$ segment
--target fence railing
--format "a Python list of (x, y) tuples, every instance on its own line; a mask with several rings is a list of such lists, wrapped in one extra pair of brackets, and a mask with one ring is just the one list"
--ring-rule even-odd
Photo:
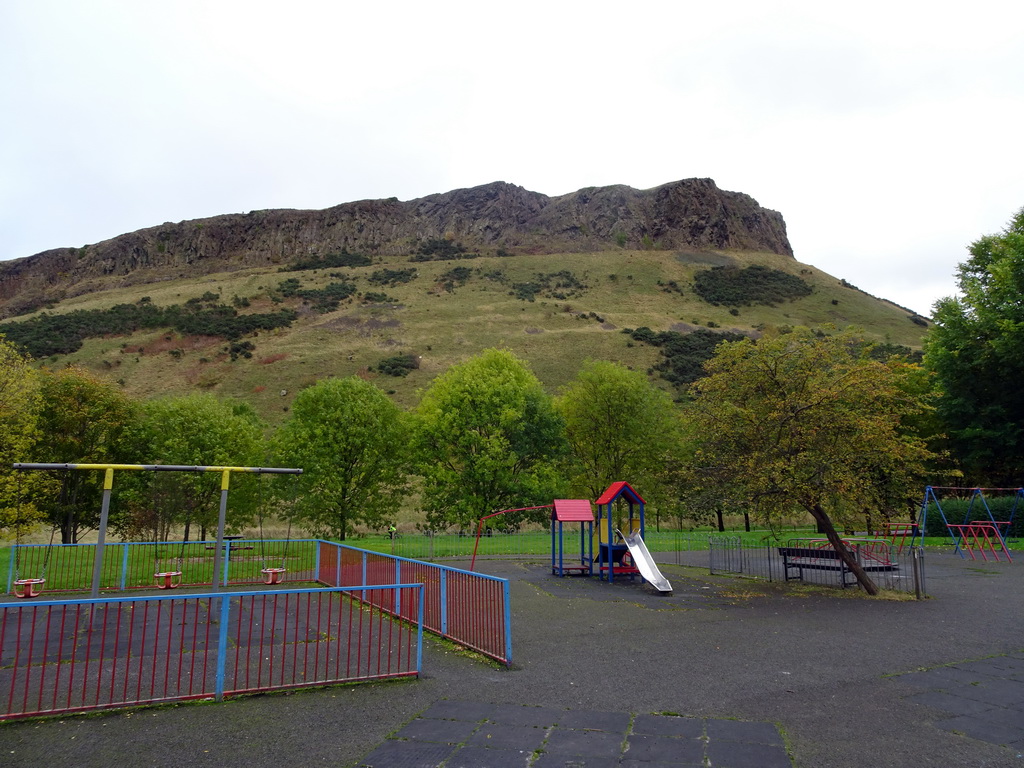
[[(100, 591), (119, 591), (155, 588), (157, 573), (180, 573), (174, 579), (183, 586), (212, 585), (216, 541), (199, 541), (183, 543), (108, 543), (104, 546), (100, 585)], [(257, 584), (265, 581), (261, 572), (264, 568), (285, 568), (289, 581), (316, 582), (317, 540), (225, 540), (220, 584), (240, 585)], [(22, 545), (12, 546), (7, 575), (6, 592), (10, 592), (17, 578), (45, 578), (43, 589), (48, 592), (88, 591), (91, 586), (96, 544)]]
[[(415, 560), (360, 549), (344, 545), (321, 541), (319, 545), (319, 561), (318, 579), (321, 583), (340, 586), (354, 586), (370, 583), (399, 582), (415, 582), (424, 584), (424, 627), (429, 630), (491, 658), (508, 664), (512, 663), (511, 618), (509, 582), (505, 579)], [(389, 602), (391, 596), (381, 595), (382, 602), (378, 606), (403, 617), (406, 606)]]
[[(345, 682), (419, 675), (421, 669), (424, 590), (420, 584), (396, 585), (128, 597), (0, 604), (0, 719), (200, 698), (220, 699), (229, 695)], [(400, 618), (379, 606), (389, 603), (403, 606)]]
[[(708, 541), (708, 560), (711, 573), (737, 574), (774, 581), (787, 581), (787, 562), (790, 580), (797, 573), (803, 582), (837, 586), (850, 583), (850, 572), (839, 565), (837, 560), (827, 556), (832, 552), (826, 541), (819, 538), (792, 539), (783, 544), (766, 545), (760, 542), (751, 542), (737, 536), (709, 536)], [(858, 563), (881, 589), (909, 592), (922, 596), (926, 594), (924, 559), (924, 549), (920, 547), (895, 548), (889, 541), (873, 539), (847, 541)]]

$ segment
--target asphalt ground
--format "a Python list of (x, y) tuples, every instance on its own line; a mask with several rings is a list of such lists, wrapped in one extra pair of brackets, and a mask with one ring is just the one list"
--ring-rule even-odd
[[(964, 560), (951, 553), (927, 554), (927, 601), (865, 599), (853, 590), (810, 588), (712, 576), (704, 569), (663, 566), (675, 590), (670, 597), (656, 595), (639, 583), (553, 577), (545, 564), (487, 561), (479, 569), (511, 579), (514, 663), (510, 669), (489, 663), (439, 641), (427, 641), (420, 680), (345, 686), (208, 703), (0, 724), (0, 765), (153, 766), (373, 766), (380, 749), (412, 741), (417, 729), (451, 727), (458, 719), (437, 715), (453, 708), (479, 715), (468, 738), (448, 745), (488, 746), (467, 740), (486, 726), (525, 712), (554, 714), (551, 724), (535, 725), (547, 739), (572, 722), (601, 722), (604, 717), (630, 718), (617, 743), (641, 734), (636, 723), (701, 722), (702, 760), (728, 768), (727, 755), (711, 751), (729, 722), (766, 735), (761, 743), (771, 746), (776, 733), (792, 765), (801, 768), (1024, 766), (1024, 565)], [(523, 764), (600, 765), (568, 756), (559, 764), (553, 751), (524, 754)], [(755, 754), (736, 766), (760, 765)], [(424, 764), (395, 758), (390, 765)], [(498, 762), (479, 762), (483, 768), (501, 768)], [(499, 754), (484, 752), (481, 760), (496, 760)]]

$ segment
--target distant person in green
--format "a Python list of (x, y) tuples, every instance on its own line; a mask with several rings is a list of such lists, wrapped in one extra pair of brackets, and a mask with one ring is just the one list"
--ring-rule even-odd
[(390, 524), (388, 528), (389, 538), (393, 539), (397, 538), (397, 529), (394, 524)]

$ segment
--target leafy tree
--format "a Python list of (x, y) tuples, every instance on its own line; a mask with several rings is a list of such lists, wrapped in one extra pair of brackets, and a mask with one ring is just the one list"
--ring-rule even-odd
[[(147, 448), (145, 463), (196, 466), (252, 466), (259, 463), (264, 454), (261, 422), (249, 405), (225, 402), (208, 393), (154, 399), (143, 404), (142, 430)], [(219, 513), (221, 478), (220, 473), (156, 472), (141, 477), (148, 492), (136, 510), (156, 531), (158, 540), (166, 539), (167, 529), (172, 522), (184, 527), (184, 540), (188, 541), (193, 523), (200, 528), (200, 540), (206, 539), (207, 531), (216, 526)], [(231, 479), (229, 524), (236, 528), (251, 519), (255, 493), (253, 487), (260, 479), (234, 474)]]
[(11, 469), (13, 463), (27, 460), (30, 448), (37, 436), (36, 423), (40, 397), (38, 375), (31, 365), (31, 361), (0, 335), (0, 530), (14, 535), (38, 520), (38, 513), (29, 501), (33, 495), (28, 486), (38, 487), (41, 476), (35, 473), (19, 473)]
[(357, 377), (325, 379), (299, 393), (292, 406), (289, 417), (275, 436), (275, 451), (279, 461), (288, 466), (301, 468), (305, 471), (297, 480), (296, 516), (317, 534), (330, 534), (344, 541), (354, 524), (363, 523), (372, 527), (380, 527), (393, 516), (406, 490), (408, 459), (408, 435), (406, 419), (398, 407), (375, 386)]
[(724, 344), (708, 364), (709, 375), (694, 385), (696, 400), (691, 411), (699, 446), (695, 461), (703, 471), (704, 487), (723, 487), (725, 498), (740, 496), (770, 522), (800, 507), (809, 513), (869, 594), (877, 594), (877, 587), (842, 542), (832, 522), (847, 523), (867, 509), (882, 508), (901, 502), (907, 488), (918, 488), (931, 452), (907, 424), (928, 407), (909, 379), (915, 366), (893, 359), (884, 362), (871, 360), (863, 344), (849, 333), (828, 336), (797, 328), (792, 333)]
[[(423, 478), (423, 502), (429, 526), (437, 529), (449, 525), (472, 526), (483, 515), (503, 509), (551, 504), (559, 486), (555, 463), (565, 451), (563, 424), (549, 397), (525, 363), (509, 352), (491, 349), (449, 370), (433, 381), (417, 408), (417, 441), (420, 473)], [(514, 523), (522, 518), (509, 518), (501, 522)]]
[[(80, 367), (68, 367), (57, 372), (43, 370), (38, 426), (39, 437), (32, 449), (34, 456), (30, 461), (41, 463), (130, 463), (134, 455), (134, 427), (138, 418), (138, 405), (114, 385), (102, 380)], [(98, 525), (101, 507), (103, 471), (66, 471), (59, 476), (59, 488), (55, 494), (40, 499), (38, 506), (52, 524), (60, 529), (62, 543), (77, 543), (81, 536)]]
[(974, 484), (1019, 485), (1024, 474), (1024, 389), (1020, 385), (1024, 371), (1024, 237), (1024, 208), (1019, 210), (1001, 234), (984, 236), (969, 246), (970, 258), (958, 267), (958, 284), (961, 296), (941, 299), (935, 306), (934, 323), (925, 341), (925, 365), (936, 374), (943, 396), (938, 403), (939, 414), (946, 425), (954, 452)]
[(652, 488), (657, 482), (661, 468), (677, 442), (679, 434), (679, 417), (670, 397), (649, 382), (645, 376), (612, 362), (594, 361), (585, 364), (575, 380), (565, 387), (556, 404), (564, 420), (570, 453), (568, 463), (573, 489), (596, 499), (613, 481), (627, 480), (636, 488)]

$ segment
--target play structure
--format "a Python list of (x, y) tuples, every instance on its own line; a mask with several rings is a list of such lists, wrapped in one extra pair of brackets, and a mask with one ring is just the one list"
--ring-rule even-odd
[[(645, 525), (643, 500), (628, 483), (620, 481), (612, 484), (595, 502), (598, 510), (596, 519), (588, 500), (556, 500), (551, 507), (552, 574), (557, 576), (578, 575), (597, 576), (612, 583), (616, 576), (634, 578), (638, 574), (661, 593), (672, 593), (671, 585), (658, 568), (644, 541)], [(566, 562), (566, 525), (579, 524), (578, 543), (579, 547), (578, 562)], [(617, 523), (615, 519), (615, 502), (623, 502), (628, 509)], [(624, 527), (628, 534), (621, 533)]]
[[(937, 487), (927, 486), (911, 539), (929, 534), (929, 512), (932, 511), (932, 527), (935, 527), (935, 512), (940, 516), (944, 533), (949, 535), (955, 551), (964, 559), (968, 554), (972, 560), (977, 559), (975, 552), (984, 560), (1013, 561), (1005, 542), (1012, 531), (1017, 509), (1024, 497), (1024, 488)], [(959, 521), (950, 521), (954, 506), (965, 509)], [(1001, 500), (999, 520), (993, 510), (997, 498)]]
[[(671, 585), (658, 568), (644, 541), (644, 500), (625, 482), (615, 482), (597, 499), (598, 514), (596, 519), (589, 500), (574, 500), (560, 499), (546, 505), (502, 510), (479, 518), (470, 571), (474, 568), (485, 521), (510, 513), (550, 509), (551, 555), (552, 574), (558, 576), (578, 575), (593, 576), (612, 582), (616, 575), (633, 579), (638, 574), (663, 594), (672, 593)], [(578, 554), (566, 554), (567, 526), (579, 525), (577, 538)], [(624, 518), (615, 522), (615, 502), (623, 502), (628, 508)], [(630, 533), (622, 534), (623, 527)]]
[[(219, 472), (221, 476), (221, 490), (216, 542), (214, 548), (212, 591), (218, 591), (222, 559), (226, 544), (225, 525), (231, 473), (280, 474), (299, 475), (302, 469), (284, 468), (161, 465), (17, 463), (12, 466), (19, 470), (47, 470), (104, 471), (104, 477), (101, 509), (92, 575), (91, 598), (98, 598), (115, 471), (186, 472)], [(25, 599), (38, 597), (42, 592), (46, 579), (46, 569), (53, 543), (51, 534), (51, 542), (43, 562), (42, 572), (37, 576), (23, 577), (17, 562), (12, 587), (16, 597)], [(176, 589), (181, 583), (184, 542), (176, 564), (164, 569), (156, 559), (154, 578), (154, 586), (162, 590)], [(267, 567), (265, 563), (261, 572), (267, 585), (280, 584), (286, 567)], [(20, 547), (16, 552), (16, 558), (20, 558)], [(261, 531), (262, 535), (262, 514), (261, 510)]]

